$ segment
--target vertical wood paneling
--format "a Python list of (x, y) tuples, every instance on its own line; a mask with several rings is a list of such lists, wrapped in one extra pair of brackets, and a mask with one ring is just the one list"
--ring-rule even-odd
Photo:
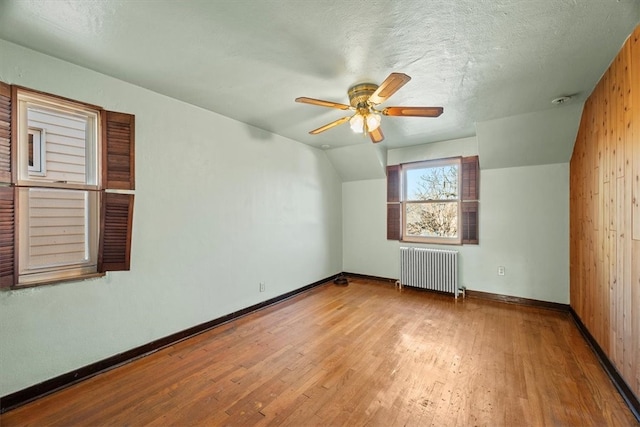
[(571, 161), (570, 194), (571, 305), (597, 341), (636, 396), (640, 396), (640, 26), (625, 44), (586, 102)]
[[(632, 213), (633, 229), (633, 240), (640, 240), (640, 147), (638, 142), (640, 139), (640, 78), (637, 77), (640, 73), (640, 35), (637, 28), (631, 38), (631, 75), (636, 77), (631, 79), (631, 92), (630, 96), (632, 100), (631, 115), (632, 151), (633, 155), (632, 163), (632, 189), (633, 209)], [(634, 109), (633, 103), (636, 104)]]
[(632, 306), (636, 309), (632, 310), (632, 333), (635, 333), (633, 348), (634, 360), (631, 370), (635, 370), (635, 378), (628, 379), (637, 396), (640, 389), (640, 270), (640, 212), (640, 77), (640, 32), (637, 28), (631, 37), (629, 72), (630, 93), (629, 122), (627, 126), (627, 150), (632, 156), (630, 168), (631, 192), (632, 214), (632, 231), (631, 254), (633, 261), (631, 265), (631, 284)]

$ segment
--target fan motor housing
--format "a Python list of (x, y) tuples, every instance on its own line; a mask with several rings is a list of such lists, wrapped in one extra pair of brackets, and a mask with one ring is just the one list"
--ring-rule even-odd
[(371, 83), (363, 83), (352, 86), (348, 91), (348, 96), (350, 101), (350, 105), (355, 108), (360, 108), (368, 106), (367, 102), (369, 98), (377, 89), (378, 85)]

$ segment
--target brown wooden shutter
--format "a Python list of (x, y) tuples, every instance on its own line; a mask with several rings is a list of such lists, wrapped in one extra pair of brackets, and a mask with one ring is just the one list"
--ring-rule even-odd
[(130, 270), (130, 262), (131, 240), (134, 197), (132, 194), (110, 193), (104, 192), (102, 198), (100, 236), (100, 244), (98, 258), (98, 272)]
[(401, 203), (393, 203), (391, 204), (387, 204), (387, 240), (401, 240), (402, 233), (401, 232)]
[[(98, 272), (130, 270), (130, 258), (134, 194), (109, 193), (103, 189), (101, 200), (100, 237), (98, 257)], [(135, 190), (135, 116), (123, 113), (104, 111), (102, 116), (103, 130), (103, 188), (107, 190)]]
[(134, 172), (135, 156), (135, 116), (128, 114), (108, 111), (104, 111), (102, 116), (103, 128), (103, 145), (102, 149), (103, 157), (103, 188), (112, 189), (135, 190), (135, 176)]
[(12, 165), (11, 156), (12, 150), (11, 141), (12, 109), (11, 86), (0, 81), (0, 183), (9, 183), (13, 182), (12, 177)]
[(393, 165), (391, 166), (387, 166), (387, 203), (396, 203), (400, 202), (401, 182), (401, 165)]
[(462, 218), (462, 244), (479, 244), (479, 231), (478, 227), (479, 221), (479, 160), (478, 156), (462, 157), (462, 200), (461, 204)]
[(462, 202), (462, 244), (479, 244), (478, 234), (478, 201), (470, 201), (468, 202)]
[[(3, 186), (0, 189), (0, 289), (8, 288), (16, 284), (17, 278), (16, 240), (17, 210), (17, 200), (15, 187)], [(12, 154), (13, 150), (12, 131), (12, 86), (0, 81), (0, 183), (10, 184), (14, 181)]]
[(462, 200), (472, 201), (479, 200), (479, 163), (478, 156), (474, 156), (470, 157), (462, 157)]
[(16, 227), (16, 204), (15, 187), (0, 187), (0, 289), (8, 288), (16, 284), (17, 274), (15, 233)]
[(402, 214), (400, 192), (401, 194), (401, 165), (394, 165), (390, 166), (387, 166), (387, 240), (402, 240)]

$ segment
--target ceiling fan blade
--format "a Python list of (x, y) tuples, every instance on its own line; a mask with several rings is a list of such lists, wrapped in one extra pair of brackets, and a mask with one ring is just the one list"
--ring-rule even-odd
[(377, 143), (382, 141), (384, 138), (384, 136), (382, 132), (381, 127), (379, 127), (374, 130), (369, 132), (369, 135), (373, 143)]
[(313, 130), (308, 133), (313, 134), (318, 134), (348, 121), (351, 117), (347, 116), (334, 121), (314, 130)]
[(402, 73), (391, 73), (380, 85), (377, 89), (369, 98), (369, 102), (375, 105), (381, 104), (383, 102), (391, 96), (403, 86), (412, 78), (407, 75)]
[(305, 97), (299, 97), (294, 100), (300, 103), (305, 103), (315, 105), (332, 108), (335, 108), (343, 110), (352, 109), (352, 107), (348, 105), (339, 103), (332, 102), (328, 101)]
[(382, 112), (383, 115), (390, 116), (402, 116), (425, 117), (436, 117), (440, 116), (443, 112), (443, 107), (386, 107)]

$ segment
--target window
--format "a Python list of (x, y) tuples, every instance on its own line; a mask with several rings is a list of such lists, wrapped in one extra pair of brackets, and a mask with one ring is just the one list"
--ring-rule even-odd
[(460, 157), (395, 165), (387, 167), (387, 238), (391, 240), (400, 240), (413, 242), (451, 244), (478, 244), (477, 218), (478, 210), (478, 156), (464, 158)]
[(21, 213), (18, 230), (19, 250), (19, 284), (37, 283), (41, 281), (62, 279), (97, 272), (98, 220), (99, 205), (96, 191), (98, 180), (99, 109), (24, 90), (17, 90), (17, 138), (18, 209)]
[[(129, 270), (134, 183), (133, 178), (134, 117), (128, 114), (108, 112), (99, 107), (15, 86), (0, 84), (0, 288), (26, 286), (87, 277), (113, 270)], [(118, 194), (111, 190), (129, 190)]]
[(46, 166), (45, 153), (45, 142), (46, 142), (44, 129), (28, 127), (28, 170), (30, 176), (42, 176), (46, 174), (45, 164)]
[(403, 228), (404, 240), (424, 241), (455, 244), (460, 243), (459, 220), (460, 201), (458, 187), (460, 171), (460, 158), (447, 160), (423, 162), (406, 165), (402, 169), (403, 174), (404, 190), (403, 197), (404, 205), (403, 213), (404, 223)]

